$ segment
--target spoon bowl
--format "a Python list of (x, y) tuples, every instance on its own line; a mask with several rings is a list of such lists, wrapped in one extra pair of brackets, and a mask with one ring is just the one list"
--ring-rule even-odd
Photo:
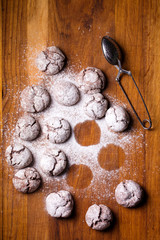
[(120, 48), (116, 42), (110, 37), (108, 36), (104, 36), (102, 39), (102, 40), (101, 44), (104, 56), (109, 63), (113, 65), (118, 65), (118, 60), (120, 61), (122, 60), (122, 56)]

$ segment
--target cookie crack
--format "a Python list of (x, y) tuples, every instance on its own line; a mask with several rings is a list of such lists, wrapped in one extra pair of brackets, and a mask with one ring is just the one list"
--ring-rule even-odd
[(59, 120), (60, 124), (60, 126), (59, 127), (55, 127), (52, 125), (53, 126), (47, 125), (47, 129), (50, 131), (54, 131), (58, 129), (61, 129), (63, 127), (62, 120), (63, 119)]
[(18, 125), (17, 125), (21, 131), (21, 128), (26, 127), (26, 128), (30, 126), (32, 127), (35, 123), (36, 125), (36, 120), (34, 119), (33, 123), (29, 123), (27, 124), (25, 123), (21, 126), (20, 127), (18, 122)]
[(20, 130), (21, 132), (21, 129), (19, 125), (19, 123), (17, 123), (18, 132), (18, 136), (19, 138), (21, 134)]
[(62, 205), (60, 206), (63, 207), (67, 205), (69, 201), (70, 202), (71, 201), (65, 198), (59, 193), (57, 193), (60, 198), (61, 198), (66, 202)]
[(43, 109), (45, 107), (46, 109), (47, 104), (46, 106), (45, 102), (43, 98), (43, 94), (42, 93), (41, 98), (43, 105)]
[(116, 110), (113, 106), (114, 113), (116, 118), (116, 122), (125, 122), (123, 123), (127, 124), (127, 120), (123, 119), (118, 120), (117, 113), (116, 115)]
[(35, 101), (32, 105), (33, 110), (34, 108), (34, 113), (38, 113), (37, 112), (35, 105)]
[(99, 205), (99, 211), (98, 218), (97, 222), (96, 220), (94, 224), (96, 225), (100, 222), (102, 222), (101, 216), (102, 212), (102, 209)]
[(116, 111), (114, 107), (113, 106), (114, 115), (115, 113), (116, 122), (118, 122)]
[[(41, 102), (42, 100), (43, 108), (46, 108), (46, 106), (45, 102), (43, 98), (43, 94), (41, 95), (34, 95), (40, 97)], [(34, 102), (32, 106), (34, 110), (35, 114), (36, 113), (40, 111), (36, 109), (35, 99), (34, 98)], [(41, 107), (41, 109), (42, 109), (42, 108)]]
[(130, 200), (133, 196), (134, 198), (134, 192), (132, 191), (131, 193), (126, 186), (126, 185), (123, 181), (123, 186), (126, 191), (128, 194), (128, 196), (124, 199), (126, 200)]
[(94, 109), (90, 109), (95, 119), (96, 119), (96, 115), (94, 111), (92, 110)]
[(56, 166), (58, 163), (56, 158), (52, 155), (49, 156), (52, 156), (54, 158), (55, 162), (53, 168), (49, 171), (50, 175), (53, 175), (53, 171), (55, 170)]
[(45, 65), (45, 70), (42, 71), (45, 72), (46, 72), (48, 68), (48, 67), (51, 62), (48, 58), (48, 56), (46, 52), (44, 51), (42, 51), (44, 54), (46, 58), (46, 60), (48, 60), (50, 62)]
[(59, 65), (62, 60), (63, 63), (65, 59), (64, 56), (57, 52), (53, 51), (52, 50), (52, 54), (56, 54), (60, 57), (59, 58), (55, 60), (48, 56), (50, 55), (46, 54), (49, 52), (44, 52), (44, 53), (46, 57), (46, 58), (49, 62), (46, 66), (45, 72), (46, 71), (48, 70), (48, 66), (51, 64), (52, 65), (56, 65), (58, 69), (59, 72), (61, 70), (61, 66)]
[(30, 183), (28, 179), (26, 179), (27, 181), (27, 183), (26, 188), (27, 186), (26, 192), (29, 193), (30, 191)]
[(103, 78), (98, 72), (97, 70), (96, 72), (101, 82), (102, 88), (103, 90), (104, 86), (104, 83)]
[(25, 192), (28, 193), (29, 191), (29, 181), (27, 177), (25, 171), (24, 173), (24, 177), (21, 177), (21, 178), (17, 176), (14, 176), (14, 179), (19, 181), (20, 179), (21, 181), (26, 180), (27, 181), (27, 185), (26, 183), (24, 187), (25, 187)]
[(48, 70), (48, 66), (52, 63), (50, 62), (46, 64), (45, 69), (43, 72), (46, 72)]
[[(64, 56), (60, 54), (61, 53), (54, 51), (50, 51), (53, 53), (51, 54), (56, 54), (63, 58), (64, 60)], [(49, 50), (45, 51), (48, 52), (44, 54), (47, 56), (47, 60), (51, 61), (50, 60), (50, 59), (47, 53), (49, 52)]]
[(94, 217), (92, 220), (91, 227), (97, 226), (96, 225), (100, 222), (102, 222), (101, 216), (102, 210), (100, 206), (97, 207), (99, 207), (98, 220), (94, 221)]
[[(36, 123), (36, 119), (31, 125), (30, 123), (26, 125), (25, 124), (21, 127), (25, 127), (26, 129), (30, 127), (32, 128)], [(18, 135), (20, 138), (22, 134), (20, 126), (19, 128), (20, 130)]]
[(19, 154), (26, 149), (25, 148), (24, 146), (22, 149), (18, 150), (14, 150), (13, 146), (12, 148), (11, 146), (11, 152), (9, 153), (10, 161), (13, 166), (17, 164), (18, 166), (20, 163), (20, 162), (13, 164), (12, 162), (14, 152), (15, 153)]
[[(57, 195), (65, 201), (65, 203), (60, 206), (56, 207), (55, 212), (55, 214), (57, 214), (57, 210), (61, 207), (63, 207), (67, 206), (68, 202), (70, 202), (70, 200), (64, 198), (61, 194), (57, 192)], [(63, 216), (66, 211), (65, 211), (61, 213), (60, 216), (61, 218)]]
[(126, 186), (125, 182), (122, 182), (123, 186), (128, 193), (128, 188)]
[(32, 108), (33, 108), (35, 113), (37, 113), (37, 111), (35, 105), (35, 96), (38, 94), (36, 94), (34, 86), (31, 86), (32, 91), (33, 89), (33, 93), (34, 97), (33, 95), (33, 101)]
[(59, 157), (61, 151), (59, 150), (58, 149), (57, 154), (53, 154), (56, 156), (54, 157)]

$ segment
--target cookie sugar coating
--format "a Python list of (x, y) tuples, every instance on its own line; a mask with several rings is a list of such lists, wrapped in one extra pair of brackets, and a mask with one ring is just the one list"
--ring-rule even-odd
[(128, 125), (129, 125), (130, 119), (129, 115), (125, 109), (121, 107), (117, 106), (112, 106), (114, 107), (111, 107), (107, 110), (105, 118), (107, 125), (109, 129), (115, 132), (121, 132), (127, 129)]
[(66, 106), (70, 106), (74, 105), (79, 101), (80, 95), (78, 88), (72, 83), (71, 82), (57, 81), (56, 81), (53, 86), (53, 94), (56, 101), (61, 104)]
[(134, 207), (140, 203), (142, 201), (143, 197), (143, 190), (139, 184), (131, 180), (125, 180), (118, 184), (118, 185), (115, 190), (115, 195), (117, 203), (125, 207)]
[(93, 204), (95, 205), (90, 206), (87, 211), (85, 217), (85, 218), (87, 225), (93, 229), (98, 230), (104, 230), (110, 226), (113, 220), (113, 216), (111, 210), (106, 206), (102, 204), (96, 205), (98, 204)]
[(28, 168), (22, 169), (17, 172), (14, 176), (12, 181), (15, 188), (20, 192), (27, 193), (31, 193), (35, 191), (39, 186), (41, 182), (41, 178), (39, 174), (36, 169), (29, 167)]
[(47, 196), (46, 201), (46, 208), (48, 213), (53, 217), (60, 218), (58, 217), (66, 218), (70, 216), (72, 212), (74, 203), (71, 193), (67, 191), (62, 190), (56, 193), (52, 193)]
[(21, 117), (18, 121), (16, 125), (16, 130), (18, 134), (18, 135), (22, 140), (31, 141), (37, 138), (40, 132), (40, 126), (37, 120), (34, 118), (28, 115), (24, 115), (26, 116)]
[(50, 120), (50, 122), (46, 123), (44, 127), (44, 132), (46, 135), (48, 140), (53, 143), (62, 143), (64, 142), (70, 137), (71, 133), (71, 129), (70, 125), (68, 121), (62, 118), (55, 117)]
[(85, 100), (84, 109), (85, 113), (90, 117), (94, 119), (99, 119), (103, 117), (104, 117), (105, 114), (107, 110), (108, 104), (108, 102), (101, 93), (97, 93), (97, 94), (90, 95), (88, 96), (86, 102)]
[(77, 80), (79, 87), (81, 91), (88, 94), (92, 94), (96, 93), (101, 92), (102, 88), (103, 90), (105, 86), (105, 80), (106, 80), (104, 75), (101, 70), (93, 67), (87, 67), (87, 68), (82, 70), (77, 76)]
[(29, 149), (23, 145), (18, 143), (17, 143), (10, 145), (6, 150), (5, 156), (6, 156), (7, 161), (9, 165), (14, 167), (18, 169), (24, 168), (28, 166), (32, 161), (32, 155)]
[(23, 111), (34, 113), (40, 112), (44, 110), (49, 104), (50, 100), (50, 96), (47, 90), (40, 86), (28, 86), (22, 91), (20, 99), (21, 105), (21, 107), (25, 110)]
[(61, 71), (64, 65), (65, 61), (65, 57), (61, 50), (58, 48), (54, 46), (50, 46), (52, 47), (48, 47), (45, 51), (43, 51), (37, 56), (36, 63), (37, 67), (40, 71), (44, 72), (48, 75), (52, 75), (56, 74)]
[(56, 176), (62, 173), (66, 167), (67, 163), (67, 159), (66, 156), (63, 151), (62, 151), (58, 149), (52, 149), (52, 152), (48, 153), (47, 153), (43, 156), (41, 160), (40, 165), (41, 168), (44, 173), (50, 176)]

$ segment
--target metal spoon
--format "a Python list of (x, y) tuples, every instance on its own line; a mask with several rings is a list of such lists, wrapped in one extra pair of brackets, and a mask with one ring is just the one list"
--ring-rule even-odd
[[(104, 36), (101, 43), (102, 47), (103, 53), (106, 59), (109, 63), (113, 65), (118, 69), (118, 73), (116, 79), (116, 80), (119, 84), (129, 103), (137, 118), (144, 129), (150, 129), (152, 125), (152, 124), (149, 112), (143, 98), (141, 93), (132, 75), (131, 71), (129, 71), (122, 69), (121, 63), (122, 59), (122, 56), (120, 48), (116, 42), (110, 37), (108, 36)], [(147, 113), (149, 119), (145, 119), (142, 121), (138, 115), (129, 98), (122, 85), (121, 84), (120, 78), (122, 73), (129, 75), (132, 79), (136, 87), (141, 98)], [(147, 128), (146, 125), (147, 121), (149, 124), (149, 126)]]

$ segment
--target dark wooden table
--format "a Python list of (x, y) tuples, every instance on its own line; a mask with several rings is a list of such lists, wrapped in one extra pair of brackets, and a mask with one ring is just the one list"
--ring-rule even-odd
[[(46, 46), (57, 45), (63, 50), (69, 61), (67, 66), (74, 66), (76, 72), (88, 66), (98, 67), (104, 71), (108, 79), (107, 94), (115, 97), (123, 103), (128, 104), (118, 85), (115, 81), (116, 72), (115, 68), (106, 62), (101, 51), (101, 37), (109, 33), (122, 47), (125, 53), (125, 57), (123, 66), (127, 69), (131, 69), (148, 107), (153, 121), (153, 129), (149, 131), (143, 130), (130, 109), (133, 120), (133, 129), (137, 129), (137, 137), (140, 131), (142, 137), (133, 139), (134, 150), (130, 154), (130, 170), (120, 174), (110, 190), (114, 191), (116, 185), (123, 179), (132, 179), (140, 183), (147, 193), (147, 199), (141, 207), (134, 209), (128, 209), (118, 206), (113, 199), (107, 200), (103, 198), (95, 202), (107, 204), (113, 210), (115, 217), (115, 222), (112, 228), (104, 232), (94, 231), (87, 226), (84, 220), (86, 210), (94, 201), (91, 197), (93, 191), (86, 189), (86, 198), (78, 197), (78, 189), (74, 195), (76, 204), (75, 212), (69, 220), (53, 219), (47, 214), (44, 208), (44, 193), (41, 189), (33, 194), (25, 195), (18, 193), (13, 187), (12, 182), (13, 170), (9, 168), (4, 158), (1, 164), (1, 186), (0, 190), (1, 198), (1, 216), (0, 221), (1, 239), (33, 240), (38, 239), (49, 240), (54, 239), (68, 240), (88, 239), (147, 240), (158, 240), (160, 236), (160, 162), (159, 158), (160, 152), (159, 148), (160, 110), (159, 106), (160, 100), (159, 92), (160, 86), (160, 1), (152, 0), (110, 0), (104, 1), (68, 0), (2, 0), (2, 42), (3, 48), (2, 52), (3, 86), (3, 154), (10, 141), (12, 131), (19, 116), (19, 93), (26, 85), (37, 82), (36, 71), (31, 65), (32, 59), (30, 57), (33, 49), (41, 50)], [(146, 117), (144, 109), (137, 92), (128, 78), (124, 76), (124, 83), (128, 93), (142, 118)], [(117, 150), (116, 160), (113, 154), (115, 150), (112, 145), (110, 152), (111, 158), (110, 170), (115, 164), (122, 165), (124, 153)], [(89, 181), (89, 176), (84, 175), (85, 171), (82, 167), (78, 168), (80, 181)], [(102, 192), (104, 187), (100, 183), (96, 187)], [(71, 182), (76, 181), (76, 176), (71, 174)], [(79, 139), (83, 140), (83, 136), (79, 134)], [(72, 184), (76, 190), (76, 182)], [(51, 192), (51, 187), (47, 192)]]

